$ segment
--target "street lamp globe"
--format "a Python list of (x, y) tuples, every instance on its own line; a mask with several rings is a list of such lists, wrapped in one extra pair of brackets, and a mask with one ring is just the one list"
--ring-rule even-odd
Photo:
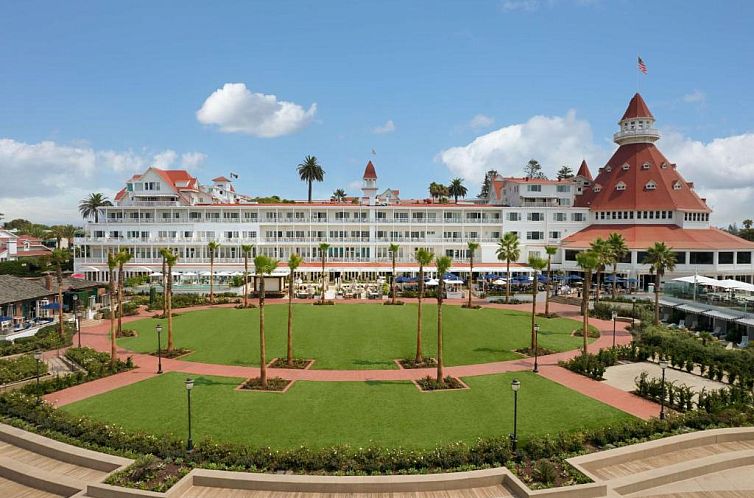
[(519, 391), (521, 384), (519, 380), (517, 379), (513, 379), (511, 382), (511, 387), (512, 391), (516, 392)]
[(190, 378), (187, 378), (185, 381), (185, 386), (188, 391), (192, 390), (192, 389), (194, 385), (194, 380)]
[(38, 350), (34, 351), (33, 355), (36, 361), (40, 361), (42, 358), (42, 351)]
[(157, 324), (156, 327), (156, 331), (159, 335), (162, 331), (162, 327), (161, 324)]
[(660, 360), (659, 363), (660, 368), (664, 370), (669, 366), (669, 362), (668, 361), (663, 359), (664, 360)]

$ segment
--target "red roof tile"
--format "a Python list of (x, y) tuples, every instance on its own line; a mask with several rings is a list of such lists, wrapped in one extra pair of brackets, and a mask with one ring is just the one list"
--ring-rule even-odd
[(740, 238), (716, 228), (700, 229), (685, 229), (675, 225), (619, 225), (592, 225), (562, 240), (561, 246), (566, 249), (583, 249), (588, 248), (590, 243), (599, 237), (605, 239), (612, 233), (616, 232), (621, 234), (625, 238), (627, 246), (631, 249), (645, 249), (660, 241), (675, 249), (721, 250), (725, 249), (748, 250), (754, 250), (754, 243)]
[(645, 102), (639, 93), (636, 93), (633, 97), (629, 103), (627, 108), (621, 120), (629, 119), (634, 118), (645, 117), (654, 118)]
[(593, 179), (591, 172), (585, 160), (582, 160), (582, 162), (577, 173), (577, 176), (580, 176), (590, 181), (594, 180)]
[(377, 179), (377, 175), (374, 166), (370, 160), (367, 164), (364, 172), (363, 179)]
[(213, 179), (211, 180), (214, 182), (230, 182), (230, 180), (223, 176), (220, 176)]
[[(647, 143), (621, 145), (593, 181), (593, 187), (585, 189), (584, 193), (576, 198), (575, 207), (588, 207), (594, 210), (688, 210), (710, 212), (709, 208), (692, 189), (676, 169), (653, 144)], [(645, 186), (652, 180), (655, 184), (655, 189), (649, 191)], [(617, 190), (616, 186), (621, 182), (626, 185), (624, 190)], [(627, 171), (623, 168), (625, 164), (629, 165)], [(643, 168), (645, 164), (649, 165), (647, 169)], [(601, 190), (595, 192), (595, 187)]]

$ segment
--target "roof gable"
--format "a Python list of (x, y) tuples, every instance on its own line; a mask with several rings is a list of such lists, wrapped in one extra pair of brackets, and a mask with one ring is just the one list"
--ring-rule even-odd
[(650, 118), (654, 119), (654, 117), (649, 110), (647, 105), (639, 93), (636, 93), (629, 102), (628, 106), (621, 119), (622, 120), (636, 118)]
[(363, 179), (377, 179), (377, 176), (375, 168), (373, 164), (370, 159), (367, 164), (364, 172)]

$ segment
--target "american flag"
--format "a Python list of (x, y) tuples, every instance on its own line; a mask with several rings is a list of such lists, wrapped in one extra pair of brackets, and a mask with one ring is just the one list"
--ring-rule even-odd
[(638, 67), (639, 71), (643, 73), (643, 74), (647, 74), (647, 69), (646, 65), (642, 59), (640, 58), (642, 57), (638, 57)]

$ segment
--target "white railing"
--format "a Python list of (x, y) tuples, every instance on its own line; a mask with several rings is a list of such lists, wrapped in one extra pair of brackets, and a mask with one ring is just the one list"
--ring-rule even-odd
[(625, 139), (641, 137), (649, 137), (659, 139), (660, 135), (659, 130), (652, 128), (642, 128), (644, 129), (626, 130), (622, 130), (614, 134), (614, 141)]

